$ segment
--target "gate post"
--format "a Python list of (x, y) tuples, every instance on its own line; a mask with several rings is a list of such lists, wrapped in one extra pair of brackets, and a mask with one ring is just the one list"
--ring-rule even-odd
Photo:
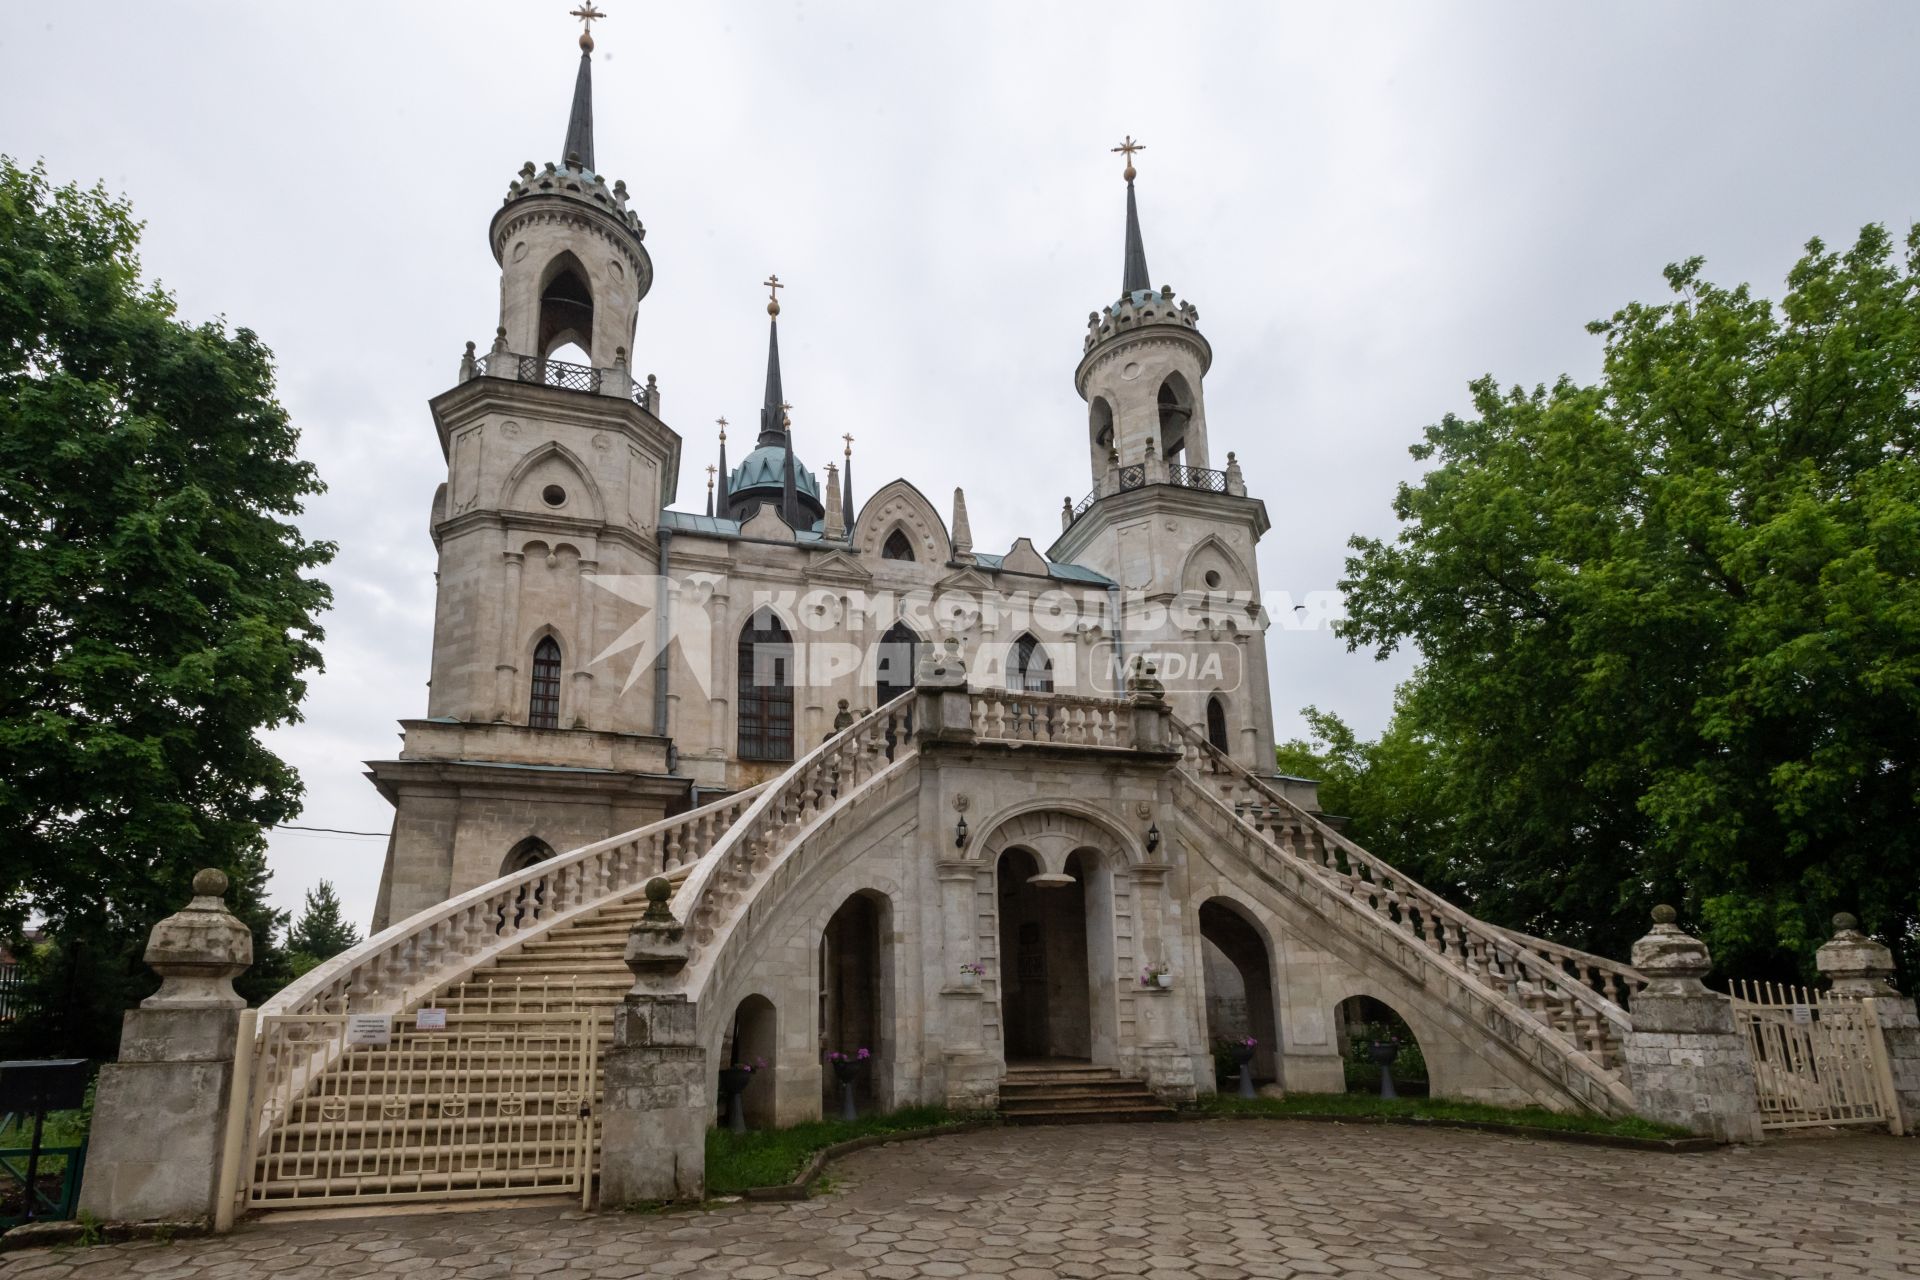
[(1649, 978), (1647, 986), (1632, 998), (1632, 1028), (1624, 1041), (1628, 1078), (1641, 1114), (1650, 1119), (1683, 1126), (1723, 1142), (1756, 1142), (1761, 1138), (1758, 1094), (1749, 1049), (1735, 1024), (1729, 998), (1706, 989), (1700, 980), (1712, 969), (1706, 945), (1677, 928), (1674, 908), (1663, 904), (1653, 909), (1653, 929), (1632, 946), (1632, 964)]
[(88, 1159), (80, 1201), (80, 1211), (108, 1221), (208, 1221), (214, 1217), (243, 1001), (231, 984), (252, 962), (252, 938), (247, 926), (229, 912), (222, 898), (230, 883), (225, 873), (207, 868), (194, 875), (192, 902), (153, 927), (143, 959), (162, 979), (161, 989), (124, 1015), (119, 1061), (103, 1066), (98, 1077)]
[(1816, 951), (1816, 965), (1835, 995), (1861, 997), (1870, 1016), (1877, 1020), (1885, 1050), (1885, 1062), (1893, 1096), (1889, 1101), (1898, 1121), (1895, 1132), (1920, 1133), (1920, 1019), (1914, 998), (1901, 995), (1892, 983), (1895, 972), (1890, 949), (1861, 932), (1856, 917), (1843, 913), (1833, 916), (1834, 936)]
[(666, 905), (673, 888), (658, 876), (647, 884), (648, 910), (629, 934), (624, 960), (637, 979), (614, 1016), (613, 1045), (604, 1058), (605, 1087), (601, 1126), (600, 1200), (603, 1208), (647, 1201), (698, 1200), (704, 1195), (705, 1136), (712, 1110), (708, 1088), (707, 1055), (697, 1036), (697, 1008), (681, 993), (665, 991), (689, 960), (682, 927)]

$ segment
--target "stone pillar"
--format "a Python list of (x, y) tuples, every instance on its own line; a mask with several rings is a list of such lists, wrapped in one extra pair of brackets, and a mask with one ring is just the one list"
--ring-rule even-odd
[(227, 1111), (234, 1071), (240, 1013), (245, 1003), (232, 987), (232, 979), (245, 972), (253, 960), (251, 931), (224, 906), (228, 876), (209, 868), (194, 876), (192, 902), (154, 927), (143, 958), (162, 979), (160, 990), (124, 1015), (119, 1060), (100, 1069), (80, 1210), (105, 1221), (210, 1221), (214, 1218)]
[[(1175, 964), (1172, 988), (1136, 987), (1134, 1002), (1140, 1071), (1150, 1089), (1165, 1102), (1175, 1106), (1193, 1101), (1197, 1091), (1195, 1065), (1196, 1051), (1183, 1046), (1190, 1005), (1203, 991), (1203, 979), (1197, 968), (1190, 972)], [(1135, 927), (1138, 935), (1137, 961), (1173, 961), (1177, 951), (1184, 960), (1184, 952), (1168, 943), (1165, 927), (1167, 864), (1155, 862), (1133, 866)]]
[(704, 1196), (704, 1138), (712, 1111), (707, 1054), (697, 1035), (697, 1009), (682, 993), (666, 991), (688, 961), (682, 926), (666, 906), (673, 889), (664, 878), (655, 878), (647, 884), (648, 909), (629, 934), (624, 960), (637, 979), (615, 1014), (612, 1046), (605, 1055), (600, 1198), (604, 1208), (651, 1201), (698, 1200)]
[(1712, 969), (1706, 945), (1677, 928), (1674, 908), (1662, 904), (1653, 910), (1654, 929), (1632, 946), (1632, 964), (1647, 976), (1649, 984), (1632, 998), (1632, 1027), (1624, 1043), (1628, 1078), (1641, 1114), (1649, 1119), (1680, 1125), (1723, 1142), (1753, 1143), (1761, 1139), (1758, 1095), (1748, 1046), (1735, 1024), (1729, 998), (1706, 989), (1700, 980)]
[(1816, 965), (1835, 995), (1859, 997), (1869, 1002), (1881, 1028), (1887, 1056), (1888, 1075), (1898, 1109), (1898, 1125), (1891, 1126), (1896, 1133), (1920, 1134), (1920, 1019), (1914, 998), (1901, 995), (1892, 982), (1895, 972), (1890, 949), (1860, 932), (1856, 918), (1843, 912), (1832, 918), (1836, 934), (1816, 951)]
[(595, 633), (595, 597), (597, 590), (589, 580), (598, 573), (598, 561), (582, 559), (578, 562), (575, 595), (577, 603), (575, 657), (572, 674), (571, 723), (573, 728), (588, 728), (592, 722), (592, 695), (594, 678), (590, 667), (596, 656)]
[(521, 578), (524, 560), (523, 552), (503, 552), (505, 571), (502, 624), (497, 643), (496, 686), (497, 721), (510, 722), (516, 705), (518, 661), (518, 624)]
[(943, 980), (938, 994), (942, 1016), (940, 1030), (944, 1043), (944, 1098), (946, 1106), (961, 1111), (985, 1111), (997, 1107), (1001, 1063), (984, 1045), (984, 978), (962, 972), (960, 965), (980, 963), (977, 929), (978, 889), (983, 864), (957, 856), (940, 860), (936, 865), (940, 888)]
[(1139, 658), (1128, 676), (1126, 690), (1132, 706), (1132, 748), (1137, 751), (1168, 752), (1177, 751), (1170, 718), (1171, 709), (1164, 696), (1165, 686), (1158, 679), (1154, 663)]
[(916, 734), (920, 737), (954, 741), (969, 741), (974, 737), (966, 671), (960, 653), (958, 639), (948, 636), (940, 646), (928, 646), (919, 661), (915, 677), (917, 704), (915, 715)]

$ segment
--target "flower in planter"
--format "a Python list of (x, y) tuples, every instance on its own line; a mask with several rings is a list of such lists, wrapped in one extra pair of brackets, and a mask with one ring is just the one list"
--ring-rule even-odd
[(1250, 1049), (1257, 1047), (1259, 1042), (1255, 1037), (1248, 1035), (1240, 1042), (1243, 1047)]
[(986, 971), (984, 964), (976, 962), (963, 962), (959, 967), (962, 974), (978, 977), (983, 977)]
[(837, 1050), (831, 1051), (826, 1055), (828, 1062), (839, 1063), (864, 1062), (873, 1057), (870, 1048), (861, 1047), (852, 1054)]
[(1143, 987), (1152, 987), (1158, 985), (1160, 977), (1170, 974), (1171, 966), (1167, 962), (1161, 961), (1148, 964), (1142, 968), (1139, 984)]
[(757, 1056), (748, 1060), (737, 1061), (732, 1064), (734, 1068), (744, 1070), (750, 1073), (767, 1070), (769, 1064), (766, 1059)]

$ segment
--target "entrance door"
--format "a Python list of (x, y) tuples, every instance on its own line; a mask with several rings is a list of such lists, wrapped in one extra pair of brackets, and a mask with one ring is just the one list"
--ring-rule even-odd
[(1041, 867), (1028, 851), (1014, 848), (1001, 855), (997, 868), (1000, 927), (1000, 977), (1004, 1050), (1007, 1061), (1059, 1059), (1089, 1060), (1093, 1056), (1086, 890), (1081, 878), (1064, 884), (1032, 884)]

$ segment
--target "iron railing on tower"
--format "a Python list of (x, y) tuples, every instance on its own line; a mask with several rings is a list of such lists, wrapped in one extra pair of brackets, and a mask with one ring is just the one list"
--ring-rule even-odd
[(1111, 473), (1117, 482), (1112, 486), (1097, 486), (1071, 509), (1071, 518), (1076, 521), (1087, 512), (1097, 500), (1113, 493), (1133, 491), (1156, 483), (1222, 494), (1234, 492), (1228, 471), (1175, 464), (1165, 465), (1165, 480), (1150, 478), (1147, 464), (1137, 463), (1119, 468)]
[(651, 376), (645, 384), (631, 378), (624, 366), (608, 369), (499, 350), (487, 353), (470, 353), (462, 365), (462, 378), (489, 376), (589, 394), (618, 394), (617, 387), (625, 381), (632, 402), (652, 410), (650, 397), (658, 392)]

